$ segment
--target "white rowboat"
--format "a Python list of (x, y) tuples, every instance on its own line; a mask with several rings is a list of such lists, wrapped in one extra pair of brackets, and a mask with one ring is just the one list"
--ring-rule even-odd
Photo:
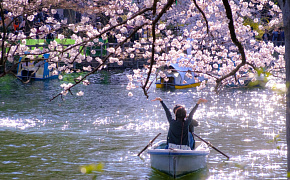
[(165, 149), (167, 141), (163, 140), (156, 143), (148, 149), (148, 153), (150, 154), (151, 166), (152, 167), (160, 171), (170, 175), (175, 178), (198, 170), (206, 167), (207, 157), (210, 152), (209, 148), (207, 144), (201, 141), (195, 141), (196, 148), (193, 150), (171, 149)]

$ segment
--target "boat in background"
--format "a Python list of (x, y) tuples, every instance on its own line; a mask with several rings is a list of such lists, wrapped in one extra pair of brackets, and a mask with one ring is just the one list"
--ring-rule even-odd
[(246, 87), (250, 88), (257, 87), (265, 87), (268, 81), (269, 74), (267, 73), (256, 73), (249, 72), (245, 73), (239, 78), (237, 80), (234, 84), (233, 82), (226, 85), (229, 87), (236, 87), (234, 88)]
[(29, 61), (29, 58), (25, 58), (25, 62), (21, 62), (23, 57), (20, 57), (18, 66), (17, 71), (17, 77), (21, 78), (22, 79), (33, 79), (37, 80), (52, 79), (58, 78), (58, 74), (53, 74), (53, 71), (48, 69), (49, 64), (47, 61), (48, 57), (49, 59), (49, 54), (43, 54), (42, 57), (45, 60), (38, 61), (40, 62)]
[(207, 164), (207, 157), (210, 152), (209, 148), (207, 144), (201, 141), (195, 141), (196, 148), (193, 150), (188, 150), (169, 148), (171, 149), (165, 149), (167, 145), (166, 140), (163, 140), (156, 143), (147, 150), (150, 155), (151, 167), (167, 174), (175, 178), (188, 174), (201, 169), (205, 168)]
[(163, 67), (168, 69), (164, 69), (166, 77), (158, 77), (155, 83), (156, 84), (156, 88), (173, 87), (173, 88), (178, 89), (190, 88), (200, 86), (202, 81), (206, 81), (207, 79), (202, 76), (196, 76), (192, 69), (187, 67), (180, 67), (179, 64), (175, 63), (177, 64), (170, 64), (170, 66), (168, 67)]
[[(179, 58), (176, 59), (176, 63), (172, 63), (168, 66), (164, 66), (160, 68), (164, 70), (165, 76), (159, 77), (157, 77), (155, 84), (156, 84), (156, 88), (173, 87), (171, 88), (179, 89), (190, 88), (200, 86), (203, 81), (207, 81), (208, 79), (203, 76), (198, 76), (193, 72), (192, 68), (186, 67), (186, 64), (188, 64), (188, 62), (193, 63), (194, 61), (192, 58), (192, 46), (190, 46), (190, 47), (186, 49), (186, 53), (185, 58), (182, 54)], [(193, 39), (189, 38), (188, 37), (187, 41), (193, 41)]]
[[(245, 72), (243, 71), (239, 71), (240, 76), (238, 79), (236, 74), (234, 75), (237, 81), (226, 84), (227, 87), (241, 88), (246, 87), (251, 87), (249, 88), (258, 87), (265, 87), (268, 81), (267, 77), (268, 78), (271, 75), (268, 71), (267, 73), (267, 67), (262, 67), (254, 69), (257, 72), (253, 72), (253, 71), (251, 68), (250, 70)], [(234, 65), (235, 68), (236, 66), (236, 62), (230, 58)], [(218, 65), (218, 69), (217, 69), (218, 71), (221, 65), (219, 63)], [(273, 63), (269, 65), (271, 66), (275, 65)]]

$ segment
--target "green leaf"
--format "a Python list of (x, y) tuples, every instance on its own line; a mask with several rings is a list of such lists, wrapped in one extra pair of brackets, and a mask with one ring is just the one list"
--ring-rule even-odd
[(268, 76), (273, 75), (269, 72), (266, 72), (265, 75), (266, 77), (270, 77)]
[(84, 174), (89, 174), (93, 172), (94, 171), (102, 172), (104, 167), (103, 163), (98, 163), (100, 164), (93, 164), (85, 165), (80, 167), (80, 171)]
[(263, 69), (261, 68), (257, 68), (256, 70), (258, 75), (259, 75), (260, 77), (261, 73), (263, 73)]
[(287, 178), (290, 178), (290, 172), (287, 172)]

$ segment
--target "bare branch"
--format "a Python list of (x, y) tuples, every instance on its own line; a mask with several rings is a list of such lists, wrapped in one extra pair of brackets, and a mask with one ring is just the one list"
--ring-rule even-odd
[(202, 15), (206, 23), (207, 29), (207, 34), (209, 34), (209, 28), (208, 21), (206, 17), (204, 12), (203, 11), (199, 6), (196, 1), (197, 0), (193, 0), (194, 3), (197, 8)]

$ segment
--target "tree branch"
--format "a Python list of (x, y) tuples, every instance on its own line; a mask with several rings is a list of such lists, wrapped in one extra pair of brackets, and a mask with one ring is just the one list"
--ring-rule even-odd
[(153, 38), (152, 47), (152, 54), (150, 62), (149, 72), (148, 72), (146, 80), (143, 86), (142, 87), (143, 91), (147, 98), (149, 97), (147, 92), (149, 87), (147, 89), (146, 87), (149, 81), (150, 75), (151, 75), (154, 62), (155, 46), (156, 35), (155, 32), (155, 27), (157, 23), (162, 16), (174, 2), (174, 0), (169, 0), (165, 6), (163, 8), (156, 18), (153, 20), (152, 25), (152, 34)]
[(202, 15), (204, 19), (206, 22), (207, 30), (207, 34), (209, 34), (209, 28), (208, 21), (206, 17), (204, 12), (203, 11), (199, 6), (196, 1), (197, 0), (193, 0), (194, 3), (197, 8)]
[[(100, 67), (105, 64), (105, 63), (113, 53), (109, 53), (111, 54), (108, 54), (105, 58), (102, 63), (101, 63), (95, 68), (94, 69), (94, 70), (87, 74), (82, 78), (70, 87), (67, 89), (65, 90), (68, 91), (72, 94), (71, 91), (72, 88), (78, 84), (79, 84), (84, 80), (90, 75), (94, 73), (99, 70)], [(131, 32), (127, 38), (126, 36), (126, 39), (120, 43), (115, 47), (115, 50), (124, 44), (129, 39), (140, 29), (144, 26), (148, 24), (149, 23), (145, 23), (141, 25), (134, 29), (135, 30)], [(64, 96), (62, 95), (64, 94), (60, 93), (56, 95), (48, 102), (50, 102), (59, 96)]]
[(235, 67), (237, 68), (234, 69), (229, 73), (222, 77), (217, 79), (216, 82), (217, 83), (216, 88), (217, 89), (220, 83), (225, 79), (236, 74), (236, 73), (240, 68), (246, 64), (246, 57), (245, 53), (244, 48), (240, 42), (238, 40), (236, 36), (234, 24), (231, 8), (229, 4), (228, 0), (223, 0), (223, 2), (226, 12), (227, 17), (229, 20), (229, 21), (228, 25), (232, 41), (238, 48), (240, 55), (241, 53), (242, 62)]

